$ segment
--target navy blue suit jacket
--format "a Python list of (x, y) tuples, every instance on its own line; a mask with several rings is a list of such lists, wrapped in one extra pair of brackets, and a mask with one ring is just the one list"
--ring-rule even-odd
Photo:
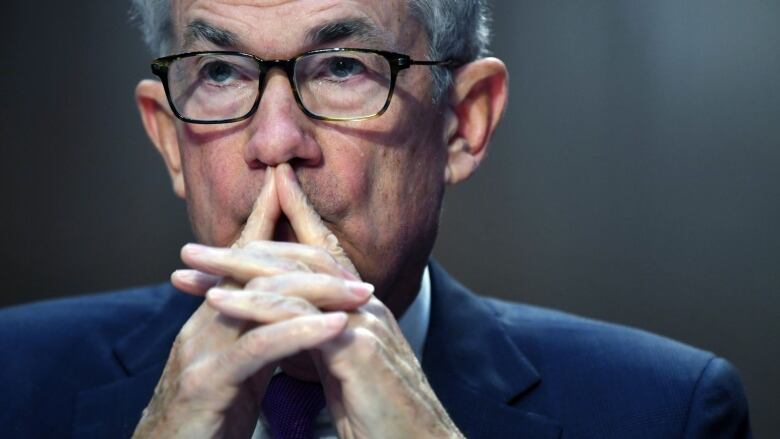
[[(723, 438), (750, 437), (747, 405), (737, 373), (726, 361), (713, 355), (648, 333), (530, 306), (476, 297), (432, 262), (432, 302), (430, 328), (423, 355), (423, 367), (432, 386), (457, 425), (470, 438)], [(131, 435), (161, 373), (174, 337), (201, 300), (178, 292), (168, 285), (28, 305), (0, 310), (0, 438), (68, 437), (91, 438), (117, 438)]]

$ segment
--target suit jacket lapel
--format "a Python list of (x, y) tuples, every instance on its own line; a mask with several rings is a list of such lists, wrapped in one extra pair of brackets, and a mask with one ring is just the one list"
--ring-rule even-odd
[(148, 404), (155, 386), (161, 374), (174, 339), (185, 322), (200, 304), (202, 299), (177, 292), (172, 286), (168, 285), (160, 293), (170, 297), (163, 301), (159, 310), (147, 321), (139, 325), (136, 330), (117, 342), (113, 351), (115, 358), (128, 374), (125, 378), (99, 387), (85, 390), (79, 393), (77, 397), (72, 436), (83, 438), (130, 437), (144, 408)]
[(533, 390), (540, 380), (539, 373), (509, 338), (496, 313), (486, 301), (475, 296), (451, 277), (435, 262), (430, 263), (432, 294), (430, 325), (423, 356), (423, 367), (431, 385), (455, 422), (467, 437), (518, 437), (553, 438), (561, 436), (561, 429), (554, 421), (539, 414), (522, 411), (511, 406), (510, 402)]

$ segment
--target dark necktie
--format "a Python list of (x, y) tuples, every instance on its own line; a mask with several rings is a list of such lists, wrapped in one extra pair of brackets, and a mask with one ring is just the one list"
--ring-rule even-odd
[(319, 413), (325, 406), (325, 400), (322, 386), (318, 383), (301, 381), (293, 378), (283, 373), (279, 373), (273, 376), (269, 384), (262, 404), (262, 408), (273, 439), (312, 439), (314, 422)]

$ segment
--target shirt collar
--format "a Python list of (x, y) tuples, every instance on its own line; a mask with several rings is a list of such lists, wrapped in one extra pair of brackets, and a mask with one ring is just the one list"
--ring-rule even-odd
[(419, 362), (422, 363), (422, 354), (424, 350), (425, 339), (428, 332), (430, 314), (431, 294), (431, 287), (429, 271), (427, 265), (422, 276), (420, 288), (418, 293), (415, 299), (398, 321), (401, 331), (415, 354)]

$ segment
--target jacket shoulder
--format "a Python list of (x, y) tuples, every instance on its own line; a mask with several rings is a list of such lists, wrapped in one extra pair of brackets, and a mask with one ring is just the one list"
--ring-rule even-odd
[(519, 343), (524, 353), (542, 363), (547, 359), (562, 355), (584, 361), (589, 359), (598, 360), (600, 367), (631, 368), (638, 368), (651, 372), (655, 369), (673, 374), (691, 368), (700, 368), (713, 358), (713, 354), (671, 339), (639, 329), (575, 315), (564, 312), (531, 305), (507, 302), (495, 299), (486, 299), (495, 312), (497, 317), (511, 337)]
[(165, 302), (176, 290), (169, 284), (158, 285), (37, 302), (14, 306), (0, 310), (0, 349), (6, 350), (10, 348), (26, 350), (40, 348), (57, 349), (70, 339), (80, 343), (105, 341), (124, 334), (159, 310)]
[(0, 436), (10, 437), (69, 436), (76, 396), (83, 390), (114, 381), (126, 376), (126, 372), (115, 356), (113, 348), (116, 342), (155, 315), (175, 291), (172, 286), (164, 284), (155, 286), (26, 304), (0, 310), (0, 357), (14, 361), (0, 361), (0, 394), (11, 396), (0, 400)]
[(536, 306), (486, 299), (507, 332), (538, 371), (542, 379), (536, 391), (521, 400), (523, 404), (541, 406), (563, 418), (572, 417), (569, 430), (574, 436), (617, 437), (643, 430), (650, 437), (658, 437), (659, 430), (671, 437), (750, 437), (747, 402), (738, 374), (729, 362), (711, 353), (662, 336), (638, 329), (591, 319)]

